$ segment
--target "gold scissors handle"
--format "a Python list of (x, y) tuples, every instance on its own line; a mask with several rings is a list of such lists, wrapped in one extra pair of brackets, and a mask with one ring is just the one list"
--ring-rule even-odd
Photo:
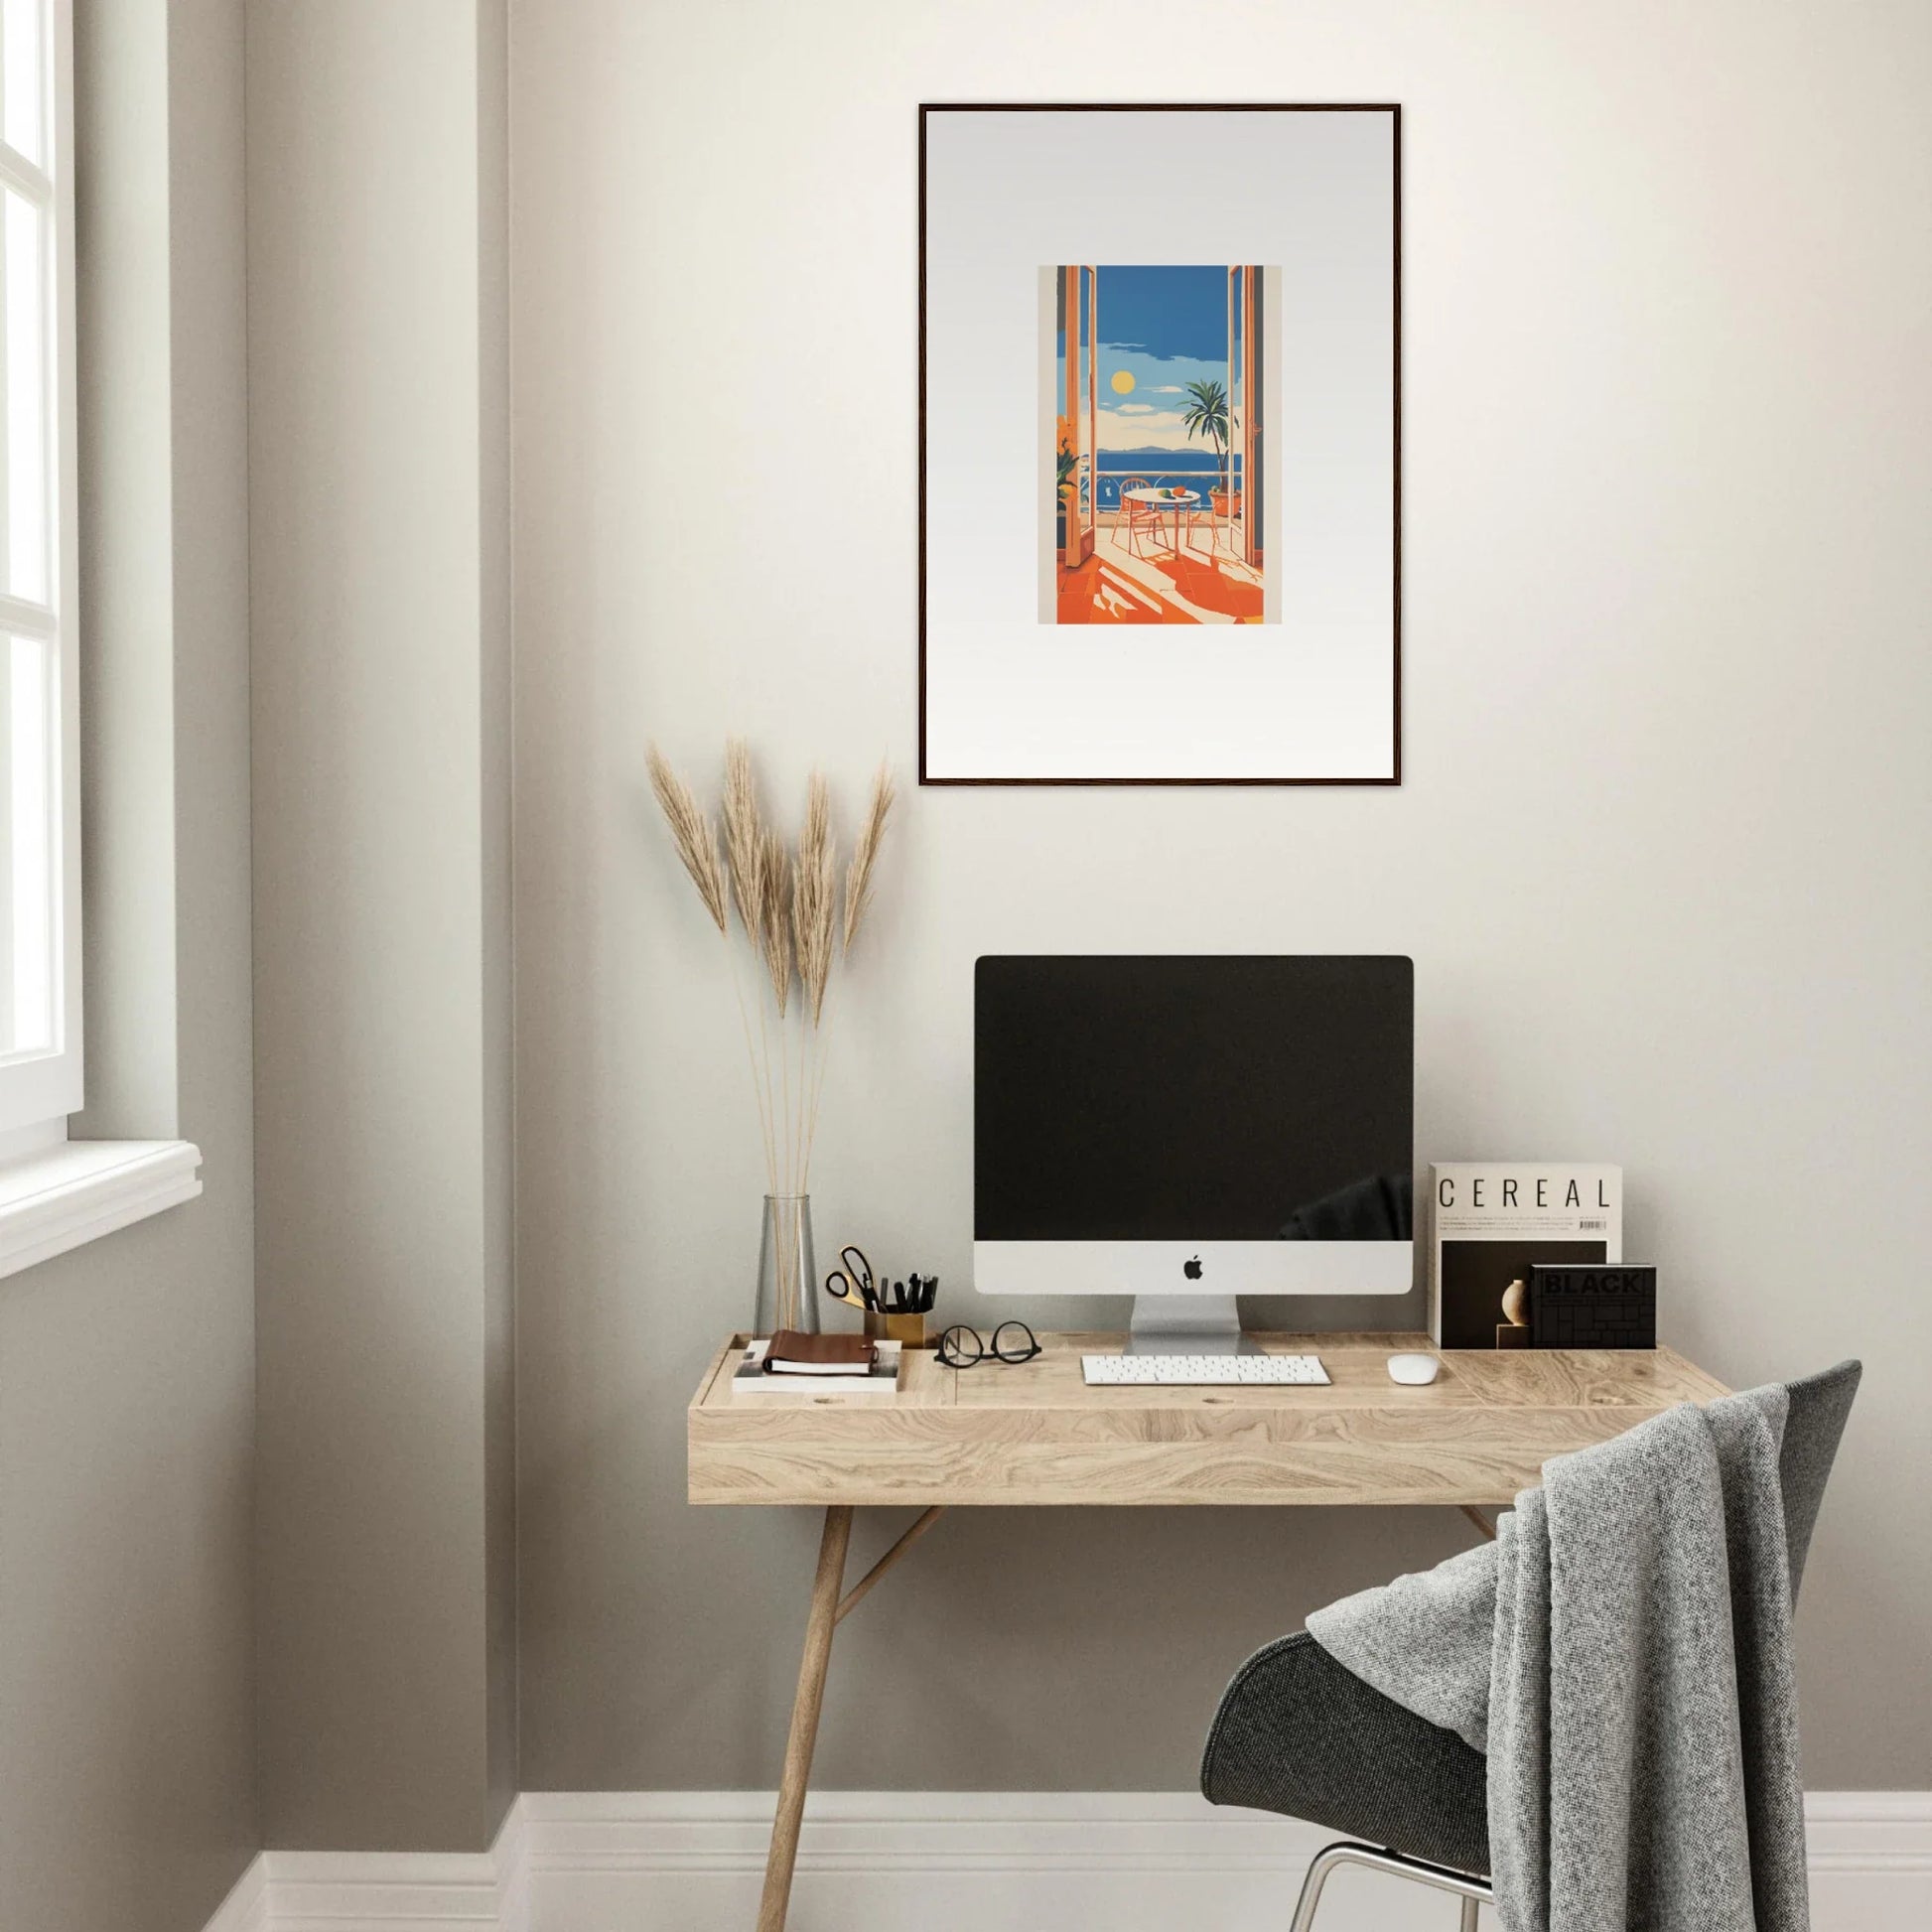
[(874, 1274), (869, 1260), (857, 1246), (848, 1244), (840, 1250), (841, 1267), (826, 1277), (825, 1292), (834, 1299), (866, 1311), (872, 1311), (877, 1306)]

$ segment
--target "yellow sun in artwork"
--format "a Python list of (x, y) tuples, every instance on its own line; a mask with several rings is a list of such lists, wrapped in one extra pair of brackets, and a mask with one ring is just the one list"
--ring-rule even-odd
[(1116, 393), (1122, 395), (1130, 394), (1135, 388), (1136, 380), (1133, 374), (1125, 369), (1117, 369), (1111, 377), (1111, 386)]

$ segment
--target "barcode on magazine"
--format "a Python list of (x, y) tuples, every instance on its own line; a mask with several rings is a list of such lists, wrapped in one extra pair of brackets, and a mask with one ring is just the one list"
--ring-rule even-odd
[(1606, 1231), (1608, 1225), (1607, 1218), (1580, 1218), (1578, 1225), (1580, 1231)]

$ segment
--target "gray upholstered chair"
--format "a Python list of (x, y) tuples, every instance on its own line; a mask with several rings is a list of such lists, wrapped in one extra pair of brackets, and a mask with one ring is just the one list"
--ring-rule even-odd
[[(1434, 1725), (1383, 1695), (1331, 1658), (1304, 1630), (1268, 1645), (1244, 1664), (1222, 1699), (1205, 1745), (1200, 1784), (1209, 1801), (1279, 1812), (1351, 1835), (1315, 1856), (1305, 1881), (1291, 1932), (1309, 1932), (1328, 1872), (1346, 1863), (1387, 1870), (1459, 1897), (1463, 1932), (1473, 1932), (1478, 1905), (1491, 1898), (1485, 1757), (1453, 1732)], [(1822, 1497), (1863, 1368), (1854, 1360), (1792, 1384), (1779, 1463), (1794, 1601)]]

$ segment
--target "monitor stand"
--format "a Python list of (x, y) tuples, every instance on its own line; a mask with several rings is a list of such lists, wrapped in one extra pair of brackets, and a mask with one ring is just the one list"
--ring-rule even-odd
[(1242, 1333), (1236, 1299), (1233, 1295), (1135, 1296), (1125, 1354), (1201, 1354), (1224, 1355), (1260, 1353), (1258, 1345)]

